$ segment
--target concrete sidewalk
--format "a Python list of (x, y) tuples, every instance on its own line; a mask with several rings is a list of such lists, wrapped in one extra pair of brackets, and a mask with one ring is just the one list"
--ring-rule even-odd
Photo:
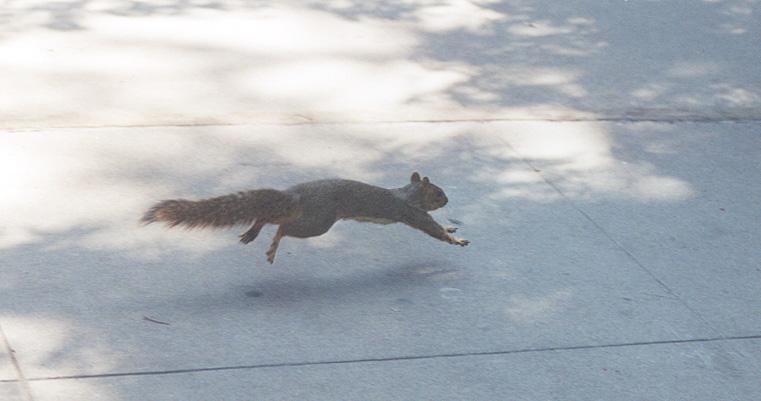
[[(0, 36), (0, 87), (0, 154), (0, 400), (502, 399), (537, 400), (751, 400), (761, 398), (761, 207), (761, 86), (757, 1), (676, 2), (404, 1), (369, 7), (365, 3), (163, 2), (113, 1), (8, 3)], [(283, 188), (307, 180), (339, 176), (389, 187), (402, 186), (416, 169), (446, 190), (450, 203), (433, 215), (440, 223), (459, 225), (458, 235), (473, 241), (468, 248), (451, 247), (406, 227), (340, 222), (325, 236), (307, 240), (284, 238), (275, 265), (268, 265), (264, 255), (273, 228), (247, 247), (236, 242), (239, 231), (183, 231), (136, 224), (143, 211), (157, 199), (205, 197), (255, 187)]]

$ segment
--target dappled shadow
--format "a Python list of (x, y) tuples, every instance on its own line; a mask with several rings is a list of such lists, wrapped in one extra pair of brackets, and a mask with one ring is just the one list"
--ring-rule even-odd
[[(6, 248), (31, 243), (55, 249), (70, 245), (153, 253), (167, 246), (203, 253), (221, 245), (214, 233), (176, 231), (168, 235), (163, 228), (151, 226), (135, 231), (142, 211), (157, 200), (175, 197), (201, 198), (256, 187), (284, 188), (308, 180), (330, 177), (349, 177), (388, 187), (403, 186), (411, 170), (431, 171), (430, 176), (461, 202), (453, 202), (447, 209), (460, 206), (459, 218), (476, 223), (487, 222), (489, 205), (520, 198), (536, 201), (557, 201), (559, 194), (543, 182), (548, 177), (564, 187), (565, 196), (575, 199), (617, 197), (670, 202), (686, 199), (693, 195), (688, 183), (678, 178), (660, 175), (653, 166), (634, 160), (622, 165), (617, 159), (606, 126), (592, 121), (562, 124), (529, 122), (486, 125), (470, 124), (435, 125), (427, 124), (278, 127), (143, 128), (140, 132), (118, 129), (48, 133), (44, 132), (9, 134), (3, 137), (2, 179), (6, 190), (0, 204), (12, 213), (5, 215), (0, 246)], [(44, 240), (48, 235), (76, 230), (80, 230), (74, 242)], [(532, 165), (538, 163), (548, 170), (543, 176)]]
[[(757, 88), (759, 53), (752, 38), (758, 31), (755, 0), (709, 1), (691, 4), (668, 2), (625, 2), (615, 7), (591, 2), (552, 4), (539, 1), (450, 0), (444, 1), (398, 1), (375, 4), (351, 1), (273, 3), (262, 1), (181, 1), (84, 0), (68, 2), (8, 1), (0, 38), (0, 84), (15, 96), (0, 100), (4, 127), (120, 125), (271, 122), (487, 119), (587, 119), (604, 118), (651, 119), (758, 119), (761, 97)], [(689, 14), (675, 23), (676, 15)]]
[[(81, 0), (68, 2), (6, 1), (0, 16), (0, 86), (14, 95), (0, 97), (0, 117), (4, 128), (37, 127), (43, 130), (6, 133), (0, 137), (0, 272), (1, 318), (29, 376), (196, 367), (336, 358), (339, 351), (353, 357), (377, 357), (391, 349), (401, 354), (504, 349), (508, 346), (569, 345), (568, 338), (590, 342), (671, 338), (693, 326), (677, 319), (666, 324), (652, 316), (691, 316), (574, 209), (574, 205), (605, 201), (647, 217), (651, 209), (677, 210), (703, 196), (696, 180), (667, 168), (681, 141), (668, 141), (674, 126), (618, 125), (600, 119), (758, 118), (759, 92), (747, 84), (757, 78), (751, 37), (757, 30), (754, 1), (707, 1), (687, 7), (671, 2), (624, 2), (618, 8), (586, 1), (581, 4), (519, 1), (395, 1), (378, 4), (357, 1), (299, 2), (170, 0), (154, 2)], [(204, 197), (256, 187), (280, 188), (318, 178), (345, 177), (388, 187), (403, 186), (413, 169), (421, 171), (446, 190), (451, 203), (433, 215), (442, 222), (457, 221), (472, 247), (456, 250), (405, 227), (341, 222), (324, 236), (308, 240), (285, 239), (275, 266), (265, 267), (263, 253), (272, 230), (247, 247), (236, 243), (236, 230), (189, 232), (136, 224), (144, 209), (160, 198)], [(539, 118), (586, 119), (575, 123), (525, 122), (492, 123), (304, 124), (329, 121), (535, 119)], [(75, 380), (67, 390), (92, 395), (90, 383)], [(50, 130), (49, 126), (103, 126), (112, 128)], [(687, 10), (691, 14), (675, 26), (670, 18)], [(708, 215), (706, 226), (728, 230)], [(300, 125), (241, 125), (262, 122), (286, 122)], [(711, 140), (717, 134), (705, 133), (690, 141)], [(170, 323), (166, 326), (142, 319), (146, 316)], [(688, 34), (708, 25), (710, 34)]]
[[(594, 247), (580, 232), (593, 230), (568, 212), (565, 199), (545, 183), (544, 178), (566, 187), (565, 197), (574, 200), (614, 198), (637, 202), (677, 203), (691, 196), (689, 183), (632, 159), (627, 169), (618, 165), (617, 146), (605, 123), (581, 122), (549, 126), (544, 123), (497, 123), (259, 126), (68, 130), (8, 133), (0, 139), (5, 196), (0, 199), (3, 210), (0, 265), (4, 310), (1, 319), (30, 376), (249, 364), (251, 359), (276, 361), (328, 358), (350, 343), (350, 356), (377, 357), (394, 348), (400, 354), (501, 347), (506, 335), (517, 346), (564, 342), (552, 333), (573, 331), (584, 337), (584, 325), (625, 310), (623, 318), (646, 326), (655, 301), (629, 307), (619, 293), (636, 298), (620, 287), (640, 274), (636, 268), (615, 265), (616, 253)], [(170, 197), (198, 198), (257, 187), (283, 188), (310, 179), (341, 176), (388, 187), (404, 185), (413, 169), (421, 171), (446, 190), (451, 203), (433, 215), (441, 222), (458, 221), (461, 236), (474, 241), (469, 248), (450, 247), (402, 225), (382, 226), (341, 221), (325, 236), (308, 240), (284, 239), (276, 265), (266, 265), (263, 254), (273, 230), (267, 229), (251, 246), (237, 244), (236, 230), (190, 232), (138, 225), (137, 218), (154, 201)], [(687, 189), (673, 194), (641, 192), (636, 183), (670, 179)], [(86, 382), (75, 381), (67, 391), (92, 391)], [(576, 329), (565, 328), (567, 317), (579, 320)], [(308, 332), (315, 349), (298, 342)], [(595, 301), (601, 292), (611, 301), (602, 305)], [(530, 166), (539, 164), (552, 166), (543, 172)], [(167, 322), (167, 326), (145, 321), (145, 317)], [(43, 336), (29, 336), (30, 332), (50, 332)], [(603, 277), (590, 282), (588, 275)]]
[[(684, 209), (701, 207), (700, 225), (688, 232), (714, 234), (746, 228), (740, 220), (729, 224), (719, 208), (734, 209), (746, 222), (755, 221), (749, 206), (714, 202), (721, 187), (699, 177), (717, 167), (706, 163), (717, 139), (727, 158), (757, 150), (757, 142), (734, 142), (710, 125), (515, 122), (511, 123), (432, 123), (59, 130), (7, 133), (0, 137), (0, 179), (4, 187), (0, 263), (1, 321), (29, 377), (206, 367), (337, 359), (429, 354), (668, 339), (697, 332), (695, 319), (673, 294), (665, 292), (571, 205), (606, 202), (626, 217), (615, 235), (642, 235), (636, 225), (652, 227), (665, 213), (670, 224), (692, 225)], [(340, 176), (391, 187), (404, 184), (413, 170), (421, 171), (446, 190), (451, 203), (433, 214), (440, 222), (457, 221), (462, 236), (473, 241), (469, 248), (453, 248), (406, 227), (340, 222), (326, 235), (311, 240), (285, 239), (275, 266), (266, 265), (264, 254), (272, 228), (249, 246), (237, 244), (236, 230), (187, 232), (137, 224), (137, 219), (150, 204), (165, 197), (202, 197), (262, 186), (280, 188), (311, 179)], [(44, 388), (63, 394), (97, 393), (104, 399), (120, 398), (97, 381), (76, 380)], [(663, 226), (646, 234), (664, 247), (687, 247), (684, 252), (700, 252)], [(676, 153), (698, 152), (687, 172), (672, 167)], [(723, 276), (748, 274), (741, 266), (717, 264)], [(701, 277), (688, 265), (690, 280)]]

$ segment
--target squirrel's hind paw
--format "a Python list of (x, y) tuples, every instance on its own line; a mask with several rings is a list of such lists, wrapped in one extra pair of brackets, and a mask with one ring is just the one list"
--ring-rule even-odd
[(252, 235), (248, 232), (244, 233), (239, 236), (240, 240), (241, 243), (246, 244), (247, 244), (253, 241), (257, 236), (256, 234)]

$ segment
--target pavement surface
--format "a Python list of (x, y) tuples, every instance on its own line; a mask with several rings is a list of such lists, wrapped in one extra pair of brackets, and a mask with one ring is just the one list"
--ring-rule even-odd
[[(393, 1), (376, 4), (348, 0), (327, 2), (86, 0), (82, 1), (6, 1), (0, 13), (0, 344), (0, 400), (400, 400), (761, 400), (761, 117), (761, 2), (750, 0), (672, 1)], [(144, 210), (159, 199), (206, 197), (256, 187), (282, 188), (311, 179), (345, 177), (388, 187), (402, 186), (418, 170), (446, 190), (450, 202), (432, 215), (472, 242), (467, 248), (449, 246), (403, 226), (339, 222), (327, 235), (307, 240), (284, 238), (275, 265), (266, 264), (264, 253), (275, 230), (268, 226), (253, 244), (239, 245), (236, 235), (246, 230), (189, 231), (137, 224)]]

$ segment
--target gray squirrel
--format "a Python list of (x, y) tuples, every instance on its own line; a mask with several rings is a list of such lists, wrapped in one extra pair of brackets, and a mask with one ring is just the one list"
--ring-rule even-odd
[(441, 227), (427, 212), (445, 206), (448, 200), (442, 189), (430, 182), (429, 178), (413, 172), (409, 184), (399, 188), (388, 189), (352, 180), (338, 179), (329, 179), (306, 182), (283, 190), (267, 189), (257, 189), (195, 201), (182, 199), (162, 200), (147, 211), (141, 219), (143, 223), (163, 222), (172, 227), (180, 225), (189, 228), (218, 227), (228, 227), (241, 224), (253, 224), (249, 230), (240, 235), (240, 242), (247, 244), (254, 240), (266, 224), (280, 225), (266, 254), (268, 262), (273, 263), (280, 240), (285, 236), (304, 238), (322, 235), (330, 229), (337, 220), (345, 219), (382, 224), (401, 222), (442, 241), (455, 245), (466, 246), (470, 241), (451, 236), (457, 229)]

